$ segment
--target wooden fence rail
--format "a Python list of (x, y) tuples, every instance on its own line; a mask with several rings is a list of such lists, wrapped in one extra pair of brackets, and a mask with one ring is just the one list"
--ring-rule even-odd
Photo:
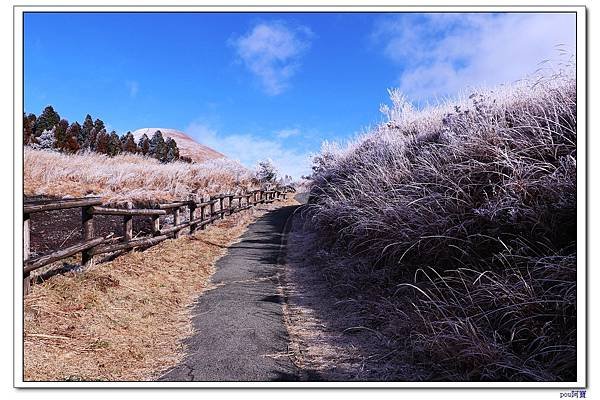
[[(157, 208), (133, 208), (130, 202), (124, 209), (105, 206), (100, 198), (67, 199), (25, 203), (23, 209), (24, 281), (24, 295), (29, 292), (31, 285), (31, 272), (50, 264), (78, 253), (82, 254), (81, 266), (86, 269), (93, 265), (95, 256), (101, 254), (129, 250), (139, 247), (147, 247), (155, 245), (171, 237), (178, 238), (184, 229), (189, 228), (189, 234), (193, 233), (198, 229), (206, 229), (207, 225), (228, 215), (249, 209), (256, 205), (286, 199), (289, 187), (278, 190), (257, 190), (243, 194), (222, 194), (213, 196), (200, 202), (190, 201), (181, 201), (163, 204), (159, 204)], [(82, 234), (81, 242), (45, 255), (31, 258), (30, 245), (31, 213), (81, 208)], [(123, 216), (123, 236), (116, 239), (112, 237), (96, 237), (94, 230), (94, 218), (98, 215)], [(133, 239), (133, 216), (151, 218), (152, 236)], [(173, 226), (161, 228), (160, 217), (172, 214)], [(183, 214), (187, 212), (187, 220), (183, 222)]]

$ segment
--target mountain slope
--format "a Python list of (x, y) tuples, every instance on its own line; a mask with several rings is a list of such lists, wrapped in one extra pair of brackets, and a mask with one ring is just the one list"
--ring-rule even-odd
[(225, 158), (225, 155), (199, 143), (183, 132), (172, 129), (164, 128), (143, 128), (132, 132), (137, 142), (145, 133), (150, 139), (157, 130), (160, 130), (164, 138), (170, 137), (175, 140), (180, 151), (180, 156), (186, 156), (197, 162), (202, 162), (213, 159)]

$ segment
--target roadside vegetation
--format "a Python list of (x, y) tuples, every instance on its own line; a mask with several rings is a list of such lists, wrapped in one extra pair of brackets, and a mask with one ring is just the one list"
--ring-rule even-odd
[[(126, 381), (155, 380), (169, 368), (183, 360), (186, 350), (181, 341), (193, 333), (191, 318), (192, 305), (196, 298), (211, 287), (210, 281), (215, 263), (245, 231), (247, 226), (267, 210), (282, 205), (275, 203), (271, 205), (264, 205), (236, 214), (192, 235), (165, 241), (144, 251), (132, 251), (108, 262), (98, 264), (83, 272), (71, 272), (55, 276), (43, 282), (38, 282), (24, 299), (24, 380), (29, 381)], [(69, 263), (78, 264), (76, 258)], [(288, 198), (287, 203), (292, 204), (293, 200)]]
[(347, 306), (355, 313), (347, 329), (368, 332), (386, 345), (363, 356), (388, 365), (412, 366), (386, 370), (386, 380), (499, 381), (568, 381), (576, 379), (576, 139), (576, 85), (572, 71), (561, 71), (549, 78), (481, 91), (441, 105), (417, 111), (397, 90), (390, 91), (392, 105), (381, 107), (388, 120), (344, 147), (326, 144), (314, 163), (309, 203), (305, 211), (306, 252), (319, 267), (322, 278), (328, 282), (340, 310)]
[(58, 197), (71, 196), (75, 197), (93, 195), (102, 197), (106, 202), (117, 203), (132, 201), (137, 204), (164, 202), (187, 199), (191, 196), (199, 196), (234, 191), (255, 186), (253, 172), (236, 162), (228, 159), (209, 160), (203, 163), (190, 163), (180, 162), (162, 163), (156, 159), (137, 154), (120, 154), (113, 157), (93, 152), (68, 154), (47, 150), (36, 150), (25, 146), (24, 151), (24, 196), (54, 196)]

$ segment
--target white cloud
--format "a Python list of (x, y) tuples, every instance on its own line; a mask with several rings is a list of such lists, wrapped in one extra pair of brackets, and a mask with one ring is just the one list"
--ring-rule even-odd
[(288, 138), (294, 136), (296, 136), (300, 134), (300, 130), (296, 128), (292, 128), (290, 129), (283, 129), (275, 132), (276, 136), (279, 138)]
[(575, 14), (515, 14), (427, 14), (419, 19), (403, 18), (382, 21), (373, 36), (383, 47), (384, 54), (403, 69), (399, 79), (400, 89), (413, 99), (422, 99), (454, 94), (463, 89), (485, 85), (493, 85), (515, 81), (535, 72), (543, 60), (557, 60), (575, 54)]
[(277, 95), (283, 92), (289, 85), (290, 80), (299, 68), (299, 61), (301, 57), (310, 46), (310, 39), (314, 36), (308, 27), (301, 26), (293, 28), (281, 22), (263, 23), (257, 25), (245, 35), (230, 41), (236, 50), (238, 56), (249, 70), (258, 77), (265, 92), (270, 95)]
[(131, 98), (135, 98), (139, 90), (139, 83), (136, 81), (126, 81), (126, 86), (128, 90), (129, 94), (129, 95)]
[(246, 134), (240, 134), (224, 135), (220, 134), (214, 129), (201, 123), (193, 123), (189, 124), (184, 131), (200, 143), (210, 147), (224, 154), (230, 158), (237, 160), (247, 167), (253, 169), (259, 161), (270, 158), (282, 173), (290, 175), (294, 178), (299, 178), (310, 173), (310, 154), (297, 152), (284, 147), (280, 141), (265, 139), (254, 135)]

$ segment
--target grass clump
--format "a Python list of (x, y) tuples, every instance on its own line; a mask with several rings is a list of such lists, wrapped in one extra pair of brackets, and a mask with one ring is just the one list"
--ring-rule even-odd
[(424, 379), (462, 381), (576, 381), (576, 86), (573, 74), (562, 72), (551, 79), (530, 81), (483, 92), (417, 112), (397, 91), (391, 91), (393, 106), (381, 108), (390, 119), (343, 148), (327, 144), (315, 161), (306, 225), (317, 237), (316, 249), (326, 255), (328, 265), (323, 269), (324, 276), (335, 284), (337, 297), (360, 306), (370, 328), (389, 338), (396, 348), (385, 350), (388, 359), (412, 363), (428, 373)]

